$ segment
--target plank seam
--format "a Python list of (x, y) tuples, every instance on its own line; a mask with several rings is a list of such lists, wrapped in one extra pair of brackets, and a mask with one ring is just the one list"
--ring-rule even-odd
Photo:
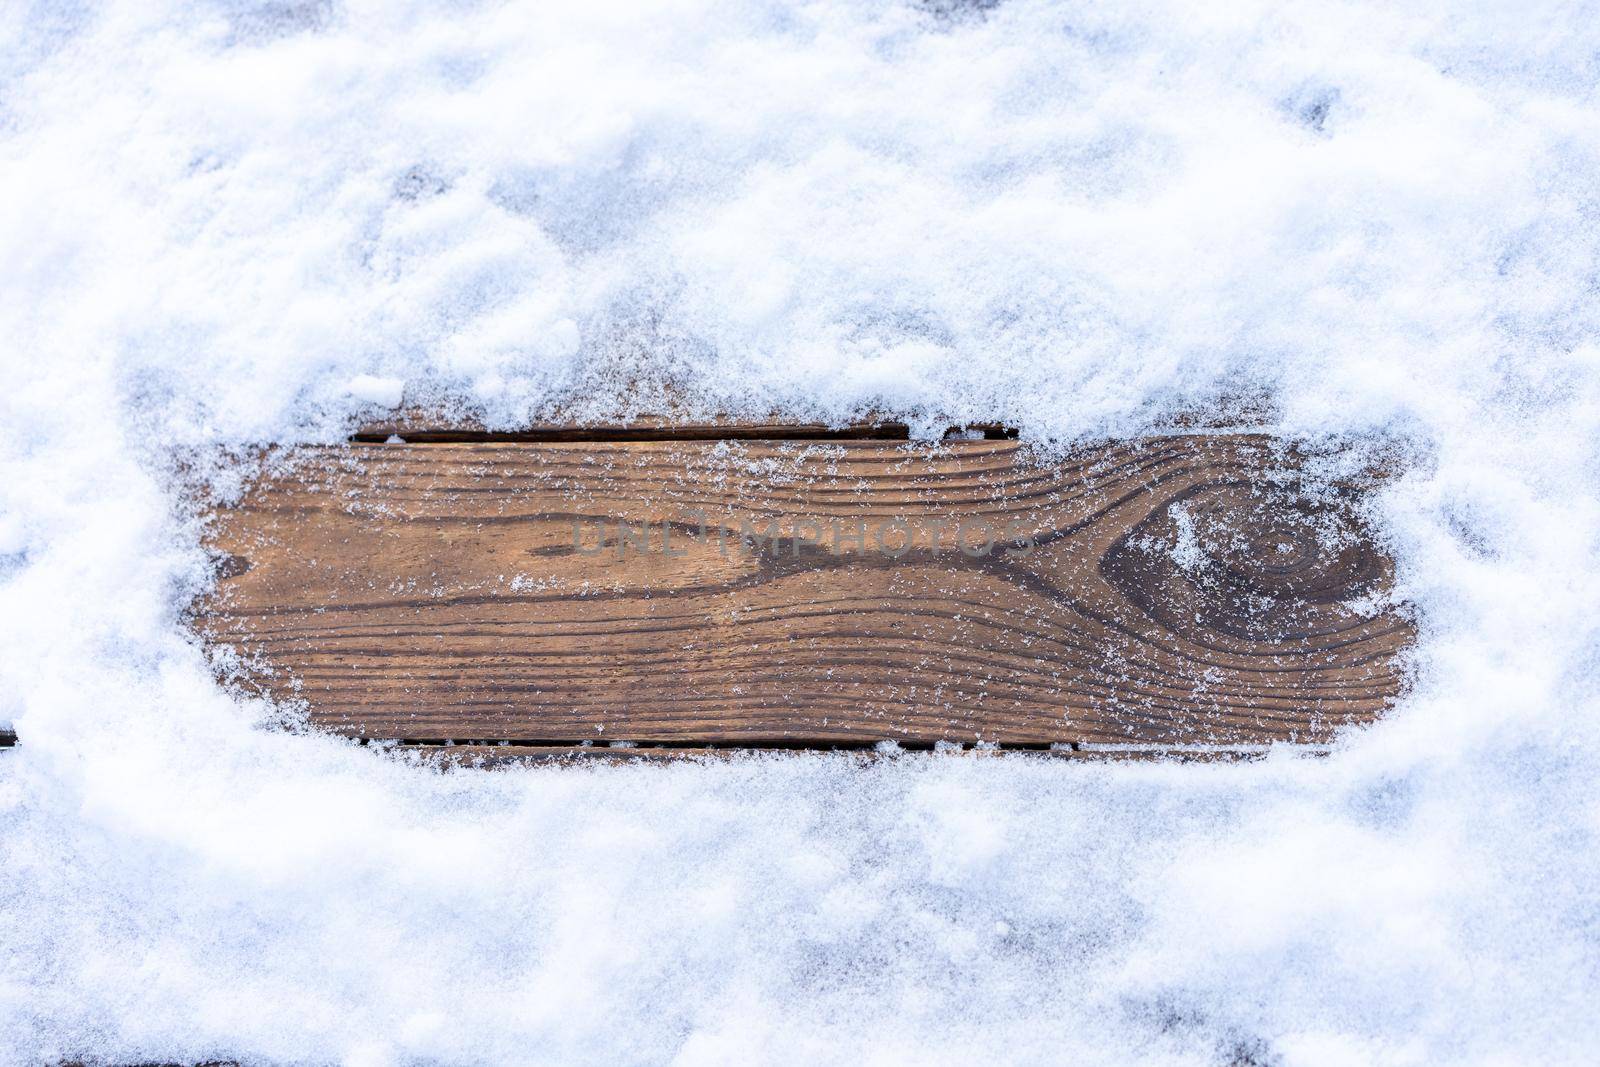
[[(495, 431), (448, 429), (397, 429), (393, 432), (364, 430), (350, 435), (350, 443), (457, 444), (566, 442), (575, 443), (604, 443), (670, 441), (729, 441), (912, 440), (908, 423), (888, 422), (877, 424), (836, 427), (821, 425), (721, 425), (552, 427), (513, 431)], [(1013, 440), (1019, 437), (1019, 428), (990, 423), (946, 427), (940, 439), (985, 440)]]

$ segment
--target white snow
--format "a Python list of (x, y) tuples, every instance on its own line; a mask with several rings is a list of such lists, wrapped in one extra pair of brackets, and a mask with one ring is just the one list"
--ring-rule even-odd
[[(0, 1062), (798, 1063), (1585, 1064), (1600, 1058), (1600, 491), (1600, 20), (1582, 5), (1284, 3), (1174, 4), (558, 2), (525, 5), (209, 0), (201, 4), (9, 5), (0, 31), (0, 711), (22, 738), (0, 763)], [(559, 407), (595, 417), (638, 410), (671, 388), (701, 408), (831, 419), (896, 408), (923, 429), (1000, 420), (1053, 440), (1138, 433), (1247, 400), (1302, 445), (1353, 445), (1404, 469), (1374, 507), (1421, 625), (1413, 690), (1385, 721), (1314, 759), (1279, 753), (1260, 765), (1082, 764), (901, 755), (866, 771), (831, 758), (440, 774), (323, 737), (269, 729), (275, 710), (219, 688), (180, 615), (206, 573), (189, 485), (233, 492), (261, 442), (335, 441), (376, 404), (453, 393), (503, 427)]]
[(391, 409), (399, 407), (403, 399), (404, 379), (380, 377), (372, 375), (358, 375), (350, 380), (345, 387), (345, 392), (356, 400)]

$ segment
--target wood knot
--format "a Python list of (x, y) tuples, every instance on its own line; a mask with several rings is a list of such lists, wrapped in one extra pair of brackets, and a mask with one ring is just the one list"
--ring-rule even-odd
[(1111, 548), (1101, 563), (1105, 578), (1145, 614), (1182, 638), (1203, 642), (1216, 635), (1257, 642), (1284, 644), (1326, 637), (1352, 628), (1364, 618), (1356, 604), (1386, 589), (1388, 566), (1348, 506), (1283, 489), (1233, 484), (1216, 484), (1194, 487), (1154, 511)]

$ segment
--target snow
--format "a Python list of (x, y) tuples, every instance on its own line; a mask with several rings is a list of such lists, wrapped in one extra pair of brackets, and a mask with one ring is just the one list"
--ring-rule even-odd
[[(1600, 1054), (1600, 700), (1600, 108), (1600, 20), (1581, 5), (862, 3), (209, 3), (9, 6), (0, 17), (0, 428), (0, 712), (22, 739), (0, 762), (0, 1062), (798, 1062), (1283, 1064), (1592, 1063)], [(180, 618), (206, 571), (191, 488), (236, 492), (259, 443), (329, 441), (399, 397), (463, 396), (497, 427), (562, 410), (596, 418), (640, 410), (671, 391), (697, 408), (840, 420), (870, 409), (902, 411), (921, 430), (1001, 420), (1060, 442), (1139, 433), (1248, 405), (1297, 443), (1361, 448), (1403, 470), (1373, 505), (1421, 627), (1411, 692), (1385, 721), (1312, 758), (1279, 751), (1261, 764), (1104, 764), (900, 754), (864, 771), (846, 759), (777, 757), (699, 764), (439, 773), (324, 737), (272, 729), (276, 709), (220, 688)]]
[(398, 408), (403, 401), (404, 379), (380, 377), (372, 375), (357, 375), (346, 384), (345, 392), (356, 400), (391, 409)]

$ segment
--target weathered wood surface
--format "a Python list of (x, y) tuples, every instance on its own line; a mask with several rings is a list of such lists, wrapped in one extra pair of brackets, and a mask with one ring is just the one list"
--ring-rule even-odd
[(212, 537), (223, 577), (196, 617), (203, 633), (264, 665), (253, 677), (272, 694), (307, 701), (312, 722), (372, 738), (818, 745), (872, 740), (1237, 746), (1279, 741), (1326, 742), (1340, 726), (1372, 720), (1401, 687), (1396, 657), (1413, 636), (1406, 619), (1374, 608), (1391, 581), (1391, 566), (1353, 517), (1350, 488), (1297, 489), (1294, 460), (1260, 435), (1170, 437), (1096, 448), (1042, 465), (1017, 441), (977, 440), (925, 446), (872, 440), (766, 441), (367, 443), (298, 452), (294, 471), (261, 480), (237, 506), (219, 512)]

